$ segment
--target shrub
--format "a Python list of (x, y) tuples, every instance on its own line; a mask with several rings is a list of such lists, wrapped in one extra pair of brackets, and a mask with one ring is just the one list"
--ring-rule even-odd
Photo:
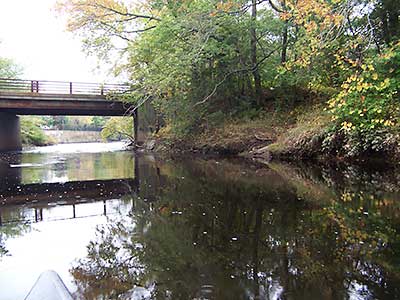
[(40, 119), (35, 117), (22, 117), (21, 120), (21, 139), (23, 144), (26, 145), (31, 145), (40, 146), (47, 145), (49, 142), (46, 136), (43, 131), (40, 127), (43, 123), (44, 122)]
[(368, 61), (357, 67), (356, 71), (343, 82), (340, 92), (328, 102), (330, 112), (334, 123), (331, 134), (325, 142), (327, 146), (332, 139), (332, 135), (341, 135), (344, 144), (343, 149), (347, 156), (355, 156), (369, 151), (373, 151), (377, 152), (382, 150), (382, 141), (387, 140), (393, 131), (392, 128), (398, 125), (399, 104), (400, 70), (400, 42), (389, 48), (381, 55)]

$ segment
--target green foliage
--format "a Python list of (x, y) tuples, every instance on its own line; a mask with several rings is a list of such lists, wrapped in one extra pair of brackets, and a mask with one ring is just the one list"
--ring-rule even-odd
[(358, 66), (352, 75), (347, 78), (342, 84), (340, 92), (328, 102), (329, 106), (329, 110), (332, 115), (333, 127), (334, 134), (340, 133), (345, 141), (345, 150), (349, 153), (346, 155), (355, 156), (370, 150), (377, 151), (382, 150), (387, 143), (384, 141), (390, 139), (393, 128), (398, 126), (399, 116), (399, 101), (400, 73), (399, 69), (400, 65), (400, 42), (389, 48), (381, 55), (370, 59), (360, 66)]
[[(202, 132), (210, 126), (216, 126), (235, 115), (254, 117), (257, 111), (270, 110), (288, 110), (301, 103), (311, 106), (318, 102), (326, 102), (329, 98), (329, 109), (334, 117), (331, 135), (327, 137), (326, 144), (340, 134), (344, 146), (349, 140), (361, 142), (370, 138), (370, 144), (386, 138), (387, 134), (397, 123), (399, 40), (400, 28), (398, 20), (400, 9), (396, 0), (365, 1), (325, 0), (273, 0), (261, 4), (255, 1), (230, 0), (226, 1), (208, 0), (166, 2), (158, 0), (145, 0), (143, 5), (125, 5), (118, 1), (110, 0), (81, 1), (65, 0), (64, 9), (71, 16), (70, 29), (85, 36), (85, 47), (91, 54), (94, 49), (100, 58), (117, 49), (116, 37), (122, 38), (126, 46), (121, 53), (126, 59), (123, 64), (116, 64), (115, 73), (128, 73), (134, 92), (125, 99), (137, 105), (143, 99), (151, 99), (158, 112), (165, 118), (166, 124), (178, 136)], [(369, 142), (359, 148), (367, 149)]]
[(131, 117), (112, 117), (106, 121), (103, 128), (101, 132), (102, 138), (106, 140), (114, 140), (129, 139), (130, 141), (134, 141), (133, 130), (133, 122)]
[[(17, 223), (2, 224), (2, 226), (0, 226), (0, 261), (1, 263), (1, 258), (6, 255), (10, 255), (10, 254), (6, 246), (6, 243), (7, 239), (13, 238), (24, 235), (25, 233), (29, 232), (31, 228), (29, 224), (18, 223), (16, 222)], [(17, 214), (22, 218), (23, 218), (22, 213), (18, 212)]]
[(28, 145), (42, 146), (48, 144), (49, 142), (48, 138), (46, 136), (41, 128), (41, 125), (44, 125), (43, 120), (39, 117), (21, 117), (21, 139), (23, 144)]
[(43, 121), (45, 126), (56, 129), (63, 130), (91, 131), (98, 131), (102, 130), (102, 129), (109, 117), (97, 116), (92, 116), (94, 117), (88, 116), (46, 116), (41, 118)]
[(329, 101), (330, 110), (333, 115), (333, 120), (340, 124), (342, 130), (347, 131), (363, 131), (394, 126), (396, 122), (397, 113), (396, 110), (399, 96), (398, 92), (400, 85), (400, 43), (384, 52), (386, 53), (361, 65), (360, 69), (350, 76), (342, 85), (342, 89), (339, 94)]
[(91, 124), (96, 128), (103, 128), (103, 127), (106, 123), (107, 119), (106, 117), (98, 116), (94, 116), (93, 118), (92, 116)]
[(10, 59), (6, 58), (1, 58), (0, 56), (0, 78), (16, 78), (20, 76), (22, 72), (22, 68), (16, 64)]
[[(226, 116), (239, 108), (241, 102), (246, 101), (251, 107), (256, 105), (253, 88), (254, 84), (251, 75), (249, 28), (251, 24), (250, 16), (246, 14), (233, 18), (221, 8), (217, 9), (214, 1), (197, 1), (190, 4), (183, 3), (179, 8), (163, 8), (162, 20), (154, 30), (142, 34), (130, 48), (130, 62), (132, 78), (135, 81), (140, 78), (142, 87), (147, 91), (155, 95), (155, 101), (161, 112), (167, 119), (167, 123), (171, 125), (175, 133), (186, 134), (201, 130), (206, 123), (215, 123), (215, 116), (219, 116), (219, 122)], [(269, 31), (270, 39), (260, 39), (260, 44), (267, 49), (273, 49), (279, 43), (273, 38), (278, 35), (280, 21), (269, 11), (262, 11), (256, 25), (259, 30)], [(278, 64), (278, 52), (272, 51), (274, 55), (265, 54), (265, 62), (274, 65)], [(239, 6), (239, 2), (233, 2), (233, 9)], [(266, 71), (266, 79), (271, 77), (270, 73)], [(262, 59), (264, 54), (259, 53)]]
[(382, 45), (386, 43), (387, 44), (394, 42), (400, 38), (400, 24), (399, 20), (400, 12), (400, 6), (397, 0), (377, 0), (375, 5), (372, 11), (370, 16), (370, 20), (366, 20), (371, 22), (373, 22), (377, 41)]

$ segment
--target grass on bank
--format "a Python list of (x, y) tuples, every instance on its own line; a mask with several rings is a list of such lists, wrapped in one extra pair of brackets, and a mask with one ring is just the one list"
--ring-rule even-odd
[[(323, 109), (327, 103), (316, 103), (312, 104), (298, 104), (292, 109), (277, 111), (272, 109), (263, 111), (253, 118), (244, 117), (238, 118), (227, 118), (222, 122), (208, 127), (200, 133), (181, 136), (174, 134), (170, 127), (163, 128), (157, 136), (162, 145), (169, 150), (188, 151), (206, 153), (213, 153), (237, 155), (241, 153), (245, 155), (255, 153), (270, 157), (288, 160), (334, 158), (354, 160), (369, 157), (383, 158), (387, 160), (396, 161), (400, 151), (400, 126), (394, 126), (386, 131), (375, 131), (365, 135), (358, 133), (352, 134), (335, 128), (331, 113)], [(260, 149), (264, 151), (256, 152)]]
[(294, 154), (299, 157), (308, 157), (313, 155), (317, 151), (319, 151), (320, 143), (329, 129), (330, 125), (330, 115), (324, 111), (322, 105), (318, 104), (298, 114), (296, 119), (292, 126), (280, 134), (274, 143), (268, 146), (268, 150), (274, 156), (282, 157), (283, 156), (289, 156)]
[(320, 114), (321, 104), (312, 106), (306, 105), (300, 105), (292, 109), (283, 110), (277, 111), (272, 108), (261, 111), (256, 115), (250, 118), (245, 113), (239, 118), (230, 117), (219, 123), (207, 126), (200, 133), (196, 133), (185, 136), (176, 135), (170, 127), (162, 128), (157, 137), (166, 148), (188, 150), (203, 152), (214, 152), (222, 154), (237, 154), (254, 150), (263, 146), (273, 144), (276, 149), (285, 148), (292, 143), (297, 144), (303, 136), (308, 136), (317, 130), (321, 130), (327, 123), (328, 117)]

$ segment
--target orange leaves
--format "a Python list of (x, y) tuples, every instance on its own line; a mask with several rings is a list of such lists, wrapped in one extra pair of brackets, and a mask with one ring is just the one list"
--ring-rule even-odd
[(332, 26), (339, 26), (343, 20), (342, 16), (334, 12), (333, 8), (327, 1), (309, 0), (301, 0), (297, 1), (288, 1), (286, 5), (288, 9), (284, 12), (279, 15), (282, 20), (287, 20), (292, 18), (295, 24), (304, 26), (309, 33), (318, 29), (324, 29), (328, 28)]
[(240, 10), (241, 7), (240, 4), (234, 1), (221, 1), (217, 3), (214, 10), (212, 10), (209, 14), (210, 17), (214, 17), (218, 16), (219, 13), (229, 13), (235, 11)]
[(217, 5), (217, 10), (225, 12), (228, 12), (235, 8), (237, 8), (237, 4), (236, 4), (232, 1), (228, 1), (226, 2), (219, 2)]
[(305, 22), (304, 27), (308, 33), (311, 33), (317, 30), (318, 26), (316, 22), (314, 21), (310, 21), (306, 23)]
[[(326, 55), (326, 51), (333, 51), (328, 48), (332, 45), (332, 41), (337, 38), (338, 27), (342, 25), (343, 21), (343, 17), (336, 8), (330, 1), (318, 0), (286, 0), (285, 5), (285, 11), (280, 13), (280, 19), (289, 22), (297, 28), (298, 39), (295, 46), (296, 60), (291, 62), (292, 66), (296, 66), (302, 68), (307, 68), (311, 66), (312, 61), (318, 61), (321, 56)], [(316, 81), (320, 80), (317, 77)]]
[(285, 21), (289, 20), (292, 16), (292, 14), (288, 12), (283, 12), (279, 15), (281, 19), (281, 20)]
[(216, 6), (216, 10), (211, 12), (209, 15), (212, 17), (213, 17), (217, 16), (218, 12), (223, 12), (227, 13), (232, 11), (234, 10), (238, 10), (240, 7), (240, 5), (234, 1), (220, 1)]
[(57, 7), (58, 11), (65, 13), (69, 16), (67, 28), (71, 31), (75, 31), (80, 29), (90, 24), (91, 20), (104, 21), (108, 21), (113, 17), (110, 12), (114, 10), (117, 11), (121, 11), (122, 13), (126, 13), (126, 8), (120, 3), (116, 1), (112, 0), (68, 0), (66, 1), (58, 2)]

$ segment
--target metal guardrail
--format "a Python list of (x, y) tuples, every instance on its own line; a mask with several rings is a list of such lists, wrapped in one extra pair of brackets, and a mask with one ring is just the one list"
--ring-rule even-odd
[(73, 82), (51, 81), (28, 80), (12, 79), (0, 78), (0, 92), (25, 93), (37, 93), (52, 94), (75, 95), (97, 95), (99, 96), (116, 93), (124, 93), (129, 90), (129, 86), (124, 84), (105, 84), (91, 83)]

